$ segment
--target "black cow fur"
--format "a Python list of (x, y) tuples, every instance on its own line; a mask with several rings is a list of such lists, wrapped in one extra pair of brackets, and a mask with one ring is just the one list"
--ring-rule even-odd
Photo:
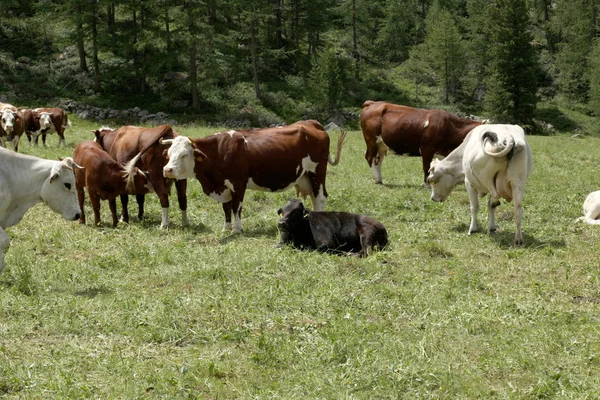
[(281, 241), (278, 248), (288, 243), (300, 249), (311, 249), (328, 252), (352, 252), (366, 257), (375, 246), (382, 248), (387, 245), (388, 241), (386, 229), (382, 223), (368, 216), (344, 212), (314, 212), (306, 209), (301, 201), (297, 199), (292, 199), (283, 207), (277, 211), (281, 218), (278, 223), (281, 236)]

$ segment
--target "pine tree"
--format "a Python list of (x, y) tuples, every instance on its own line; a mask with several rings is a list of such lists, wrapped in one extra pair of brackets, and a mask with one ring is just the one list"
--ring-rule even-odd
[(526, 0), (497, 0), (490, 8), (490, 20), (495, 23), (489, 25), (490, 46), (489, 53), (490, 64), (488, 68), (488, 91), (484, 102), (487, 109), (498, 122), (504, 122), (530, 124), (537, 104), (537, 98), (539, 62), (538, 57), (532, 45), (532, 35), (530, 31), (529, 10)]
[(593, 49), (589, 59), (590, 69), (590, 99), (589, 104), (591, 108), (596, 116), (600, 116), (600, 38), (594, 39)]

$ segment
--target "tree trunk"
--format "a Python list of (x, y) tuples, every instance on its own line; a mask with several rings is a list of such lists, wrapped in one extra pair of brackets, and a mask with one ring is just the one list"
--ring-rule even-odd
[(257, 50), (256, 52), (257, 47), (255, 29), (255, 20), (253, 15), (250, 22), (251, 49), (252, 67), (253, 73), (253, 77), (255, 88), (255, 92), (256, 98), (260, 100), (261, 98), (260, 86), (258, 78), (257, 55)]
[(356, 13), (356, 0), (352, 0), (352, 24), (353, 46), (353, 56), (355, 63), (355, 80), (359, 80), (360, 76), (359, 69), (359, 59), (357, 39)]
[[(197, 41), (195, 29), (195, 20), (193, 10), (189, 9), (188, 12), (188, 24), (190, 59), (190, 78), (192, 101), (192, 109), (199, 109), (199, 94), (197, 78)], [(193, 7), (191, 4), (189, 8)]]
[(167, 52), (170, 53), (172, 48), (172, 41), (170, 27), (169, 7), (167, 2), (165, 0), (164, 5), (165, 29), (167, 46)]
[(83, 19), (82, 10), (80, 1), (75, 1), (75, 12), (77, 24), (76, 27), (76, 36), (77, 46), (80, 63), (80, 69), (85, 72), (89, 71), (87, 64), (84, 44)]
[(95, 85), (95, 91), (99, 93), (101, 89), (100, 80), (100, 72), (98, 54), (98, 35), (97, 28), (98, 0), (92, 0), (92, 34), (93, 56), (94, 77)]
[(274, 0), (275, 25), (275, 48), (279, 49), (283, 47), (282, 28), (282, 17), (281, 4), (281, 0)]

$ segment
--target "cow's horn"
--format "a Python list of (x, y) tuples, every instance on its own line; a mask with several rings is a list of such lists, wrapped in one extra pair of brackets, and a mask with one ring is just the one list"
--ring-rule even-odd
[(159, 141), (160, 144), (165, 145), (171, 145), (173, 143), (173, 139), (162, 139), (162, 137)]

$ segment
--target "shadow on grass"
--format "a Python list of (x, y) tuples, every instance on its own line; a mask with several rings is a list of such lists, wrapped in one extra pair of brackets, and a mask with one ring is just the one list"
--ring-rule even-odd
[(240, 237), (255, 238), (263, 238), (261, 237), (273, 238), (277, 237), (277, 242), (274, 241), (275, 245), (278, 243), (279, 237), (279, 232), (276, 226), (269, 227), (262, 227), (257, 229), (247, 230), (243, 230), (241, 234), (236, 233), (232, 233), (220, 239), (219, 240), (219, 244), (223, 245), (233, 241)]
[(569, 118), (556, 107), (544, 107), (536, 109), (536, 118), (540, 119), (553, 125), (556, 130), (561, 131), (571, 131), (575, 130), (579, 126), (576, 122)]
[(93, 287), (95, 288), (90, 288), (83, 290), (74, 292), (74, 295), (89, 298), (87, 299), (92, 299), (102, 294), (111, 294), (113, 291), (104, 287)]
[[(514, 241), (515, 231), (510, 229), (505, 231), (488, 234), (487, 231), (487, 227), (480, 226), (480, 231), (472, 235), (487, 235), (502, 248), (514, 248)], [(567, 246), (563, 239), (551, 240), (539, 240), (532, 236), (526, 233), (523, 233), (523, 238), (524, 244), (522, 248), (534, 249), (546, 247), (557, 248), (563, 248)], [(468, 234), (469, 225), (462, 223), (452, 228), (452, 231), (456, 232)]]

